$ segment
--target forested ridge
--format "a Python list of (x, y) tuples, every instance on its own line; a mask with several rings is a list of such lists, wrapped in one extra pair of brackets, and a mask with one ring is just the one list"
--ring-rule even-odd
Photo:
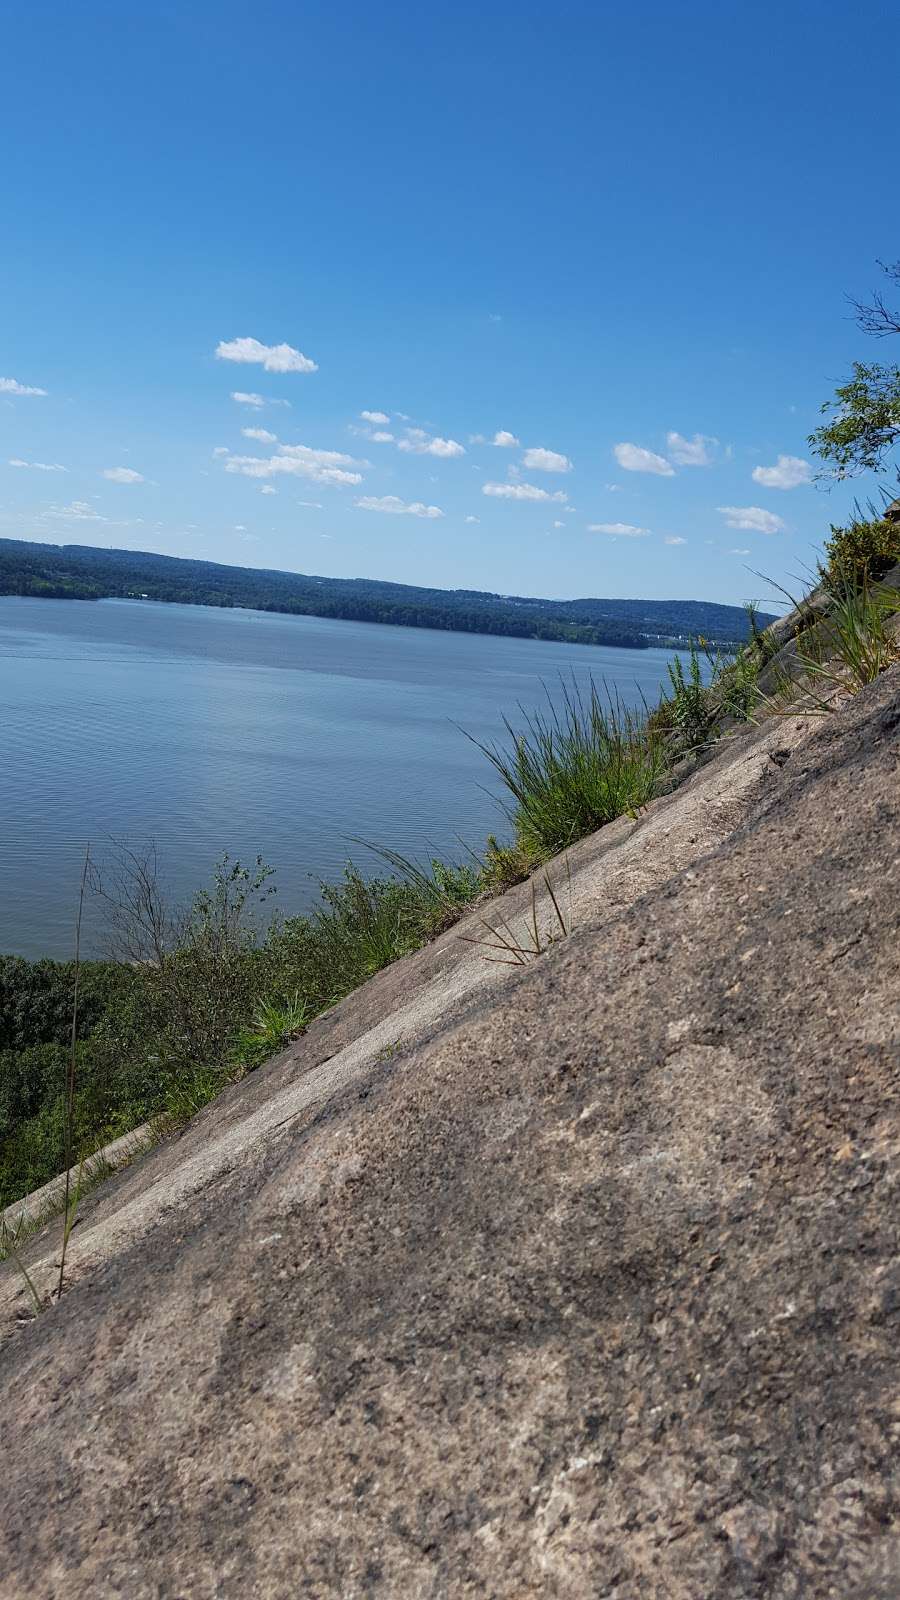
[[(0, 593), (37, 597), (85, 600), (140, 597), (163, 602), (253, 609), (413, 627), (421, 627), (641, 649), (660, 639), (702, 635), (713, 640), (745, 640), (748, 622), (742, 608), (696, 601), (656, 601), (589, 598), (560, 601), (468, 590), (443, 590), (368, 579), (339, 579), (272, 570), (235, 567), (206, 561), (77, 545), (55, 545), (0, 539)], [(772, 619), (762, 614), (761, 625)]]

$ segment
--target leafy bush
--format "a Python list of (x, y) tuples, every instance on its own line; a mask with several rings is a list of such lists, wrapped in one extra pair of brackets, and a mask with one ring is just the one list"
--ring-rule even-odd
[(825, 544), (826, 565), (822, 570), (822, 581), (828, 591), (841, 599), (849, 588), (858, 590), (869, 581), (878, 582), (900, 559), (900, 525), (883, 518), (866, 519), (855, 515), (846, 529), (832, 525), (831, 538)]

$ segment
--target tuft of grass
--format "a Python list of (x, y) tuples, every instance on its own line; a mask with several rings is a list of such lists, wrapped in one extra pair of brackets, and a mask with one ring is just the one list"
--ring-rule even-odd
[(246, 1070), (253, 1070), (292, 1039), (301, 1034), (312, 1018), (311, 1007), (296, 991), (289, 999), (283, 1001), (263, 1000), (257, 1007), (250, 1022), (237, 1030), (234, 1040), (234, 1061)]
[(481, 864), (481, 881), (485, 891), (491, 895), (500, 894), (526, 879), (537, 863), (532, 855), (521, 843), (501, 844), (492, 833), (487, 840)]
[(900, 648), (891, 627), (892, 620), (900, 614), (900, 594), (893, 590), (880, 588), (864, 576), (861, 582), (857, 578), (836, 591), (826, 622), (804, 634), (798, 661), (815, 684), (853, 695), (871, 683), (894, 662), (900, 659)]
[(488, 937), (461, 936), (462, 942), (470, 943), (487, 951), (485, 959), (497, 964), (525, 966), (571, 932), (571, 879), (567, 860), (566, 864), (569, 886), (569, 915), (567, 921), (547, 870), (543, 874), (543, 880), (554, 914), (549, 927), (541, 927), (538, 914), (535, 881), (532, 877), (530, 916), (524, 935), (518, 933), (506, 919), (491, 921), (482, 918), (481, 925)]
[(593, 681), (586, 696), (574, 683), (562, 685), (562, 705), (555, 705), (548, 694), (548, 711), (524, 714), (524, 727), (520, 730), (504, 717), (510, 743), (507, 749), (474, 741), (490, 761), (513, 800), (509, 808), (517, 846), (526, 858), (537, 862), (566, 849), (573, 842), (625, 814), (634, 814), (654, 796), (664, 767), (663, 743), (648, 728), (647, 717), (625, 709), (620, 701), (608, 695), (605, 703)]

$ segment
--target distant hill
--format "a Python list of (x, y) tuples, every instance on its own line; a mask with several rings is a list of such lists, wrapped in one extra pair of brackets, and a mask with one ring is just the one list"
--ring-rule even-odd
[[(0, 593), (84, 600), (139, 597), (162, 602), (245, 608), (386, 624), (635, 648), (701, 635), (717, 642), (744, 641), (749, 623), (742, 608), (706, 602), (584, 598), (563, 601), (469, 590), (443, 590), (368, 579), (339, 579), (267, 569), (246, 568), (151, 553), (0, 539)], [(759, 614), (762, 626), (775, 619)]]

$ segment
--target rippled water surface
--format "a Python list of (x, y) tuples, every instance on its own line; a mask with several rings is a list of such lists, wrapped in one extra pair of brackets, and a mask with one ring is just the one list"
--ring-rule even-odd
[[(487, 832), (503, 827), (492, 769), (455, 723), (483, 741), (502, 735), (501, 713), (539, 704), (546, 686), (557, 693), (560, 673), (606, 680), (627, 700), (653, 699), (664, 676), (668, 652), (606, 649), (258, 613), (120, 601), (89, 603), (0, 597), (0, 706), (4, 749), (0, 769), (0, 949), (30, 955), (69, 953), (81, 860), (87, 840), (99, 854), (110, 836), (138, 844), (154, 839), (167, 876), (182, 899), (202, 884), (222, 850), (250, 861), (259, 853), (277, 869), (278, 901), (283, 910), (301, 909), (314, 898), (317, 880), (337, 876), (349, 855), (366, 860), (354, 837), (378, 842), (410, 855), (460, 854), (459, 840), (480, 847)], [(90, 912), (89, 944), (100, 949), (96, 911)]]

